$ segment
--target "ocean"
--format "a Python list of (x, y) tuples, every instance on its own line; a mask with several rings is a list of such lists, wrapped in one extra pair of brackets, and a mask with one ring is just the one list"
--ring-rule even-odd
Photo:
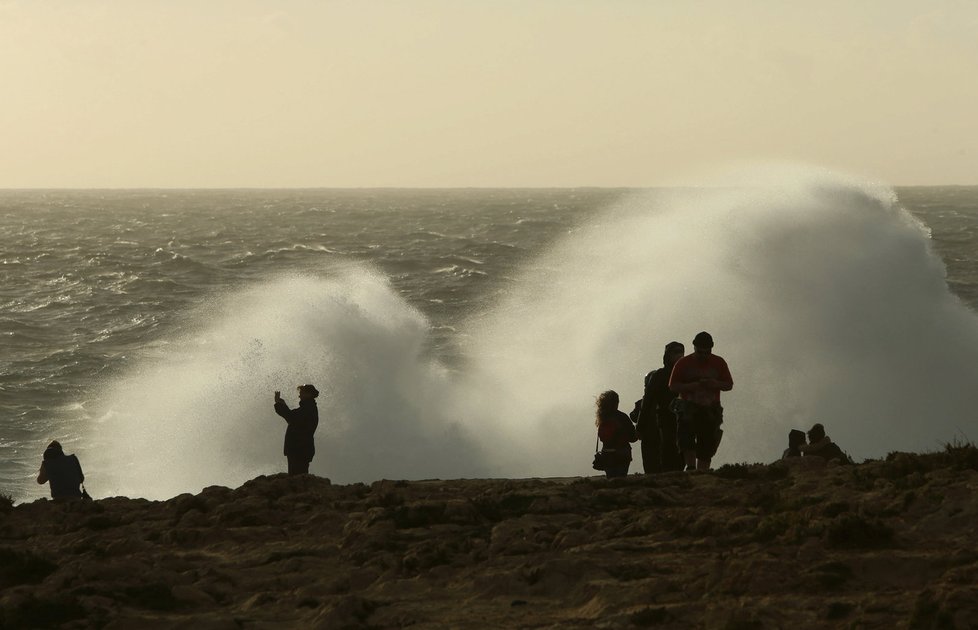
[(295, 385), (311, 381), (322, 391), (314, 472), (343, 483), (390, 478), (590, 475), (594, 397), (605, 388), (620, 391), (625, 412), (641, 394), (643, 374), (661, 364), (662, 345), (675, 338), (688, 344), (698, 330), (711, 330), (734, 375), (735, 389), (724, 395), (726, 433), (715, 463), (776, 460), (790, 430), (822, 421), (831, 436), (856, 458), (881, 457), (891, 450), (933, 450), (950, 441), (976, 439), (978, 427), (973, 411), (978, 343), (978, 187), (895, 188), (811, 171), (683, 189), (210, 190), (0, 191), (0, 491), (28, 501), (48, 493), (33, 481), (46, 443), (57, 438), (81, 459), (91, 494), (161, 498), (283, 471), (283, 423), (271, 410), (274, 389), (295, 405)]

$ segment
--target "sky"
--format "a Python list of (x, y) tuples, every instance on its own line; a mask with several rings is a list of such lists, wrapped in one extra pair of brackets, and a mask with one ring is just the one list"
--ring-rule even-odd
[(397, 1), (265, 0), (0, 0), (0, 188), (462, 187), (669, 186), (705, 170), (758, 161), (801, 162), (857, 174), (895, 185), (978, 184), (978, 3), (971, 0), (401, 0)]

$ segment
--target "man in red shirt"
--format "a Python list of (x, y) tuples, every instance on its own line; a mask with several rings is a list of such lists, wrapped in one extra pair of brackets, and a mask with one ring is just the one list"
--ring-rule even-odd
[(712, 336), (705, 331), (697, 334), (693, 341), (694, 353), (681, 358), (674, 366), (669, 381), (669, 388), (680, 396), (683, 402), (678, 425), (678, 437), (687, 470), (709, 470), (712, 458), (716, 452), (721, 434), (719, 426), (723, 423), (719, 392), (732, 390), (733, 382), (728, 366), (722, 357), (712, 354), (713, 342)]

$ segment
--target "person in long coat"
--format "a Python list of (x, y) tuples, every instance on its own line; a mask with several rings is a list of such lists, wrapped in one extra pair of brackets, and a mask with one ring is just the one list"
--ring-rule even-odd
[(284, 446), (284, 454), (288, 461), (288, 475), (308, 474), (310, 464), (315, 454), (314, 434), (318, 426), (319, 420), (316, 399), (320, 393), (312, 384), (305, 384), (297, 387), (299, 399), (299, 406), (291, 410), (281, 397), (280, 392), (275, 392), (274, 411), (288, 423), (285, 435)]

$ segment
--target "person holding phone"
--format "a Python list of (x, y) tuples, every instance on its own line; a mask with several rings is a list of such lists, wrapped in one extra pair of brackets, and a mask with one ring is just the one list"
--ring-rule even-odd
[(669, 382), (669, 389), (680, 396), (682, 400), (678, 424), (678, 438), (687, 470), (705, 471), (710, 469), (711, 461), (717, 450), (722, 433), (723, 411), (720, 401), (720, 393), (730, 391), (733, 387), (733, 380), (725, 360), (712, 352), (714, 341), (708, 332), (704, 331), (697, 334), (693, 340), (694, 352), (678, 360), (673, 367)]
[(314, 436), (319, 420), (316, 399), (320, 393), (311, 383), (297, 386), (299, 401), (299, 407), (291, 410), (281, 396), (281, 391), (274, 392), (274, 411), (288, 423), (285, 435), (284, 446), (284, 455), (288, 458), (288, 475), (305, 474), (309, 473), (309, 466), (315, 454)]

